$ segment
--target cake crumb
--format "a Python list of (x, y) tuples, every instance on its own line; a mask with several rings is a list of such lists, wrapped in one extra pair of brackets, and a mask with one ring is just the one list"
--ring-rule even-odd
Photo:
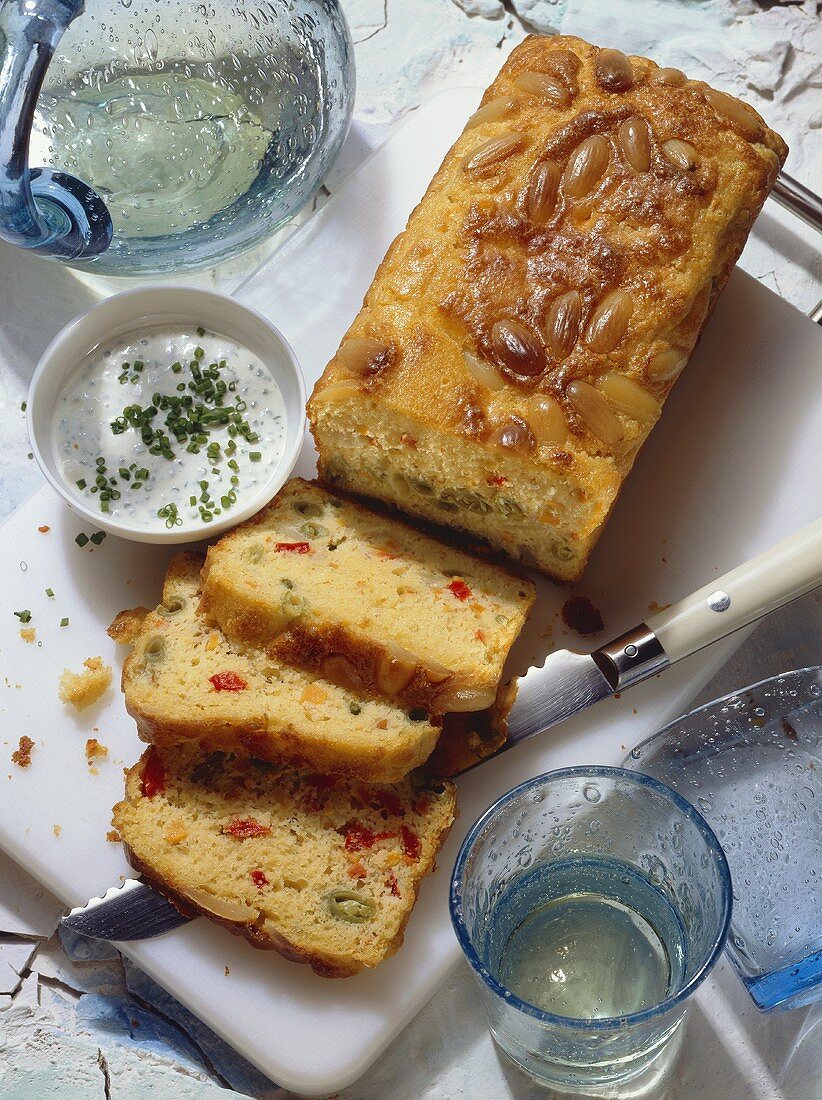
[(106, 839), (108, 842), (115, 843), (119, 842), (122, 839), (116, 829), (112, 829), (106, 832)]
[(53, 824), (53, 833), (55, 837), (59, 837), (61, 835), (62, 827), (60, 824)]
[(87, 658), (84, 662), (85, 671), (78, 673), (65, 669), (59, 680), (59, 698), (63, 703), (72, 705), (80, 712), (95, 703), (111, 685), (112, 679), (111, 667), (104, 664), (101, 656)]
[(21, 628), (19, 632), (21, 639), (30, 644), (34, 642), (36, 638), (36, 628), (30, 627), (26, 628)]
[(43, 534), (48, 533), (51, 529), (49, 525), (42, 525), (38, 527), (38, 532), (43, 533)]
[(31, 763), (31, 752), (34, 746), (34, 741), (26, 735), (19, 737), (18, 749), (13, 752), (11, 758), (12, 762), (21, 768), (28, 768)]
[(225, 977), (230, 975), (230, 969), (228, 965), (225, 965), (224, 970)]
[(95, 758), (103, 758), (108, 756), (108, 748), (102, 744), (95, 738), (91, 738), (86, 741), (85, 749), (87, 760), (90, 765)]

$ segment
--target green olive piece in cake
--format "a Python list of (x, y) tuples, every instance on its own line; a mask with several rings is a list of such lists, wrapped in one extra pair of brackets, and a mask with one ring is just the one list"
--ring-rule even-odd
[(431, 868), (456, 814), (455, 789), (451, 783), (407, 779), (392, 786), (374, 786), (238, 758), (229, 753), (201, 754), (193, 744), (159, 750), (152, 746), (127, 773), (125, 799), (114, 807), (113, 823), (124, 843), (129, 860), (143, 878), (189, 915), (203, 914), (258, 947), (270, 948), (295, 961), (309, 962), (318, 975), (344, 978), (374, 965), (398, 950), (423, 877)]
[(266, 649), (269, 655), (354, 690), (434, 713), (483, 710), (495, 702), (507, 654), (518, 635), (536, 594), (531, 580), (429, 536), (400, 521), (340, 497), (314, 484), (293, 478), (265, 509), (226, 535), (208, 551), (202, 578), (201, 611), (229, 637)]

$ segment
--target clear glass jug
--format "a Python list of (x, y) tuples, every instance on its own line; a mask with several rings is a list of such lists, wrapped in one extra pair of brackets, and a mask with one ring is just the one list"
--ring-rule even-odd
[(217, 0), (197, 3), (180, 0), (19, 0), (0, 0), (0, 238), (26, 249), (86, 269), (114, 276), (169, 272), (205, 266), (256, 244), (300, 208), (318, 187), (349, 129), (355, 85), (352, 42), (337, 0)]

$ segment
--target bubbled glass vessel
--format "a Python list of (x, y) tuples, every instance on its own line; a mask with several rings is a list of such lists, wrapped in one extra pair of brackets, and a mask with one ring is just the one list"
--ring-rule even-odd
[[(258, 243), (306, 204), (317, 190), (346, 135), (352, 111), (355, 80), (351, 38), (337, 0), (240, 0), (205, 2), (182, 0), (86, 0), (56, 39), (31, 123), (29, 161), (36, 200), (37, 166), (42, 166), (56, 188), (64, 179), (89, 186), (102, 201), (110, 219), (110, 242), (72, 255), (49, 250), (48, 242), (13, 241), (77, 266), (112, 276), (172, 272), (206, 266)], [(69, 0), (26, 0), (54, 21), (58, 7), (79, 7)], [(26, 10), (20, 9), (5, 35), (24, 39)]]

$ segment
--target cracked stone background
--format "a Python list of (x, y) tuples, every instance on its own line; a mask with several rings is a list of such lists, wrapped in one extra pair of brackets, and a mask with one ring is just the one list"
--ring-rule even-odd
[[(787, 169), (810, 188), (822, 188), (822, 2), (809, 0), (509, 0), (341, 0), (357, 47), (358, 91), (353, 130), (317, 201), (334, 193), (411, 111), (432, 94), (457, 86), (483, 87), (492, 79), (509, 50), (528, 32), (576, 34), (675, 66), (744, 97), (785, 137), (791, 148)], [(149, 1097), (202, 1100), (238, 1094), (260, 1100), (284, 1100), (291, 1095), (269, 1082), (115, 950), (75, 937), (60, 939), (55, 933), (61, 905), (0, 853), (0, 1096), (5, 1100), (142, 1100)], [(698, 994), (680, 1062), (664, 1092), (664, 1100), (820, 1100), (822, 1092), (822, 1006), (768, 1018), (758, 1015), (724, 962)], [(361, 1081), (339, 1095), (337, 1100), (429, 1100), (554, 1097), (500, 1062), (490, 1041), (470, 976), (461, 968)], [(7, 365), (12, 346), (35, 363), (40, 352), (35, 317), (44, 304), (66, 321), (77, 311), (78, 287), (70, 271), (32, 259), (0, 243), (0, 300), (10, 343), (0, 331), (0, 364)], [(741, 266), (805, 312), (822, 299), (822, 266), (818, 237), (771, 202), (758, 220)], [(812, 594), (767, 620), (705, 692), (701, 702), (783, 669), (819, 662), (822, 645), (820, 597)], [(0, 374), (0, 515), (6, 514), (42, 483), (27, 452), (21, 405), (32, 370), (4, 368)], [(197, 282), (230, 291), (272, 250), (272, 245), (197, 278)], [(91, 286), (93, 296), (112, 287)]]

